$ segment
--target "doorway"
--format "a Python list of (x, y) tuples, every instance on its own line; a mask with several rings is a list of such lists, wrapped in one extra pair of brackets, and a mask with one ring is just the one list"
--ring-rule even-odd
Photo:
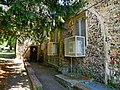
[(37, 62), (37, 48), (38, 50), (37, 46), (30, 46), (30, 61), (33, 62)]

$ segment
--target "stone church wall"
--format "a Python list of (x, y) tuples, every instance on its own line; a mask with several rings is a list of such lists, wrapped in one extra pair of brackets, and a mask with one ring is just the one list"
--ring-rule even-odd
[[(81, 67), (87, 72), (92, 72), (95, 79), (100, 82), (105, 82), (106, 73), (106, 69), (107, 71), (108, 79), (112, 80), (115, 82), (120, 82), (119, 77), (120, 79), (120, 53), (119, 55), (120, 49), (120, 41), (119, 43), (120, 37), (120, 13), (119, 8), (120, 10), (119, 4), (120, 6), (120, 1), (118, 0), (89, 0), (88, 3), (86, 12), (87, 14), (87, 41), (86, 52), (86, 56), (81, 58), (73, 58), (73, 66), (77, 67)], [(107, 64), (107, 68), (106, 66)], [(89, 8), (90, 7), (92, 8)], [(69, 61), (70, 63), (70, 60)]]

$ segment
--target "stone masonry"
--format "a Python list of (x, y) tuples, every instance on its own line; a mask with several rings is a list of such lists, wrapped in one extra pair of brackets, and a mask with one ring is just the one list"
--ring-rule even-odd
[[(118, 0), (89, 0), (88, 3), (86, 12), (87, 14), (87, 41), (86, 52), (86, 56), (82, 58), (72, 58), (74, 59), (73, 62), (74, 65), (77, 65), (77, 67), (83, 67), (83, 70), (84, 68), (86, 72), (92, 72), (95, 79), (100, 82), (105, 82), (106, 76), (107, 78), (107, 80), (111, 80), (117, 83), (120, 82), (120, 56), (118, 52), (120, 52), (120, 41), (119, 43), (120, 35), (120, 14), (119, 8), (120, 9), (119, 4), (120, 6), (120, 1)], [(90, 7), (92, 8), (89, 8)]]
[[(86, 53), (85, 57), (77, 58), (72, 58), (73, 60), (73, 68), (76, 67), (81, 67), (86, 72), (90, 72), (93, 74), (93, 78), (98, 81), (106, 83), (106, 81), (111, 80), (116, 83), (119, 83), (120, 81), (120, 6), (120, 1), (118, 0), (85, 0), (88, 2), (86, 7), (87, 9), (85, 10), (86, 16), (86, 18), (84, 15), (83, 18), (85, 17), (86, 19), (87, 24), (86, 25), (86, 50), (85, 48)], [(68, 33), (66, 30), (62, 35), (62, 40), (61, 42), (60, 36), (61, 36), (59, 31), (57, 34), (57, 36), (55, 35), (52, 37), (57, 39), (53, 40), (53, 41), (59, 43), (58, 48), (58, 55), (54, 57), (54, 56), (47, 58), (46, 61), (51, 63), (59, 66), (60, 62), (64, 63), (65, 66), (69, 66), (70, 68), (70, 58), (68, 57), (64, 57), (64, 39), (73, 35), (75, 31), (73, 27), (74, 27), (74, 21), (76, 20), (69, 20), (71, 21), (67, 23), (71, 23), (72, 24), (68, 24)], [(47, 52), (44, 53), (47, 55)], [(82, 14), (81, 17), (79, 18), (82, 18)]]

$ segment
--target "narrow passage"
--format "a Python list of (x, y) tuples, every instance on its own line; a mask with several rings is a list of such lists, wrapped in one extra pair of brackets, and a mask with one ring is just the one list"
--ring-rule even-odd
[(59, 74), (59, 73), (55, 71), (55, 69), (46, 64), (38, 63), (40, 64), (36, 63), (31, 63), (30, 62), (31, 66), (35, 72), (35, 73), (37, 77), (43, 85), (43, 89), (46, 90), (68, 90), (60, 84), (55, 80), (55, 75)]

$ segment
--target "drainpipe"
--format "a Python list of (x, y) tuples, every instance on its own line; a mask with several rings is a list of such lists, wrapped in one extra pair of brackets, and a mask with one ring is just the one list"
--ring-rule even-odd
[(109, 64), (109, 54), (108, 56), (109, 49), (109, 45), (107, 41), (107, 36), (105, 30), (106, 32), (104, 25), (104, 21), (102, 19), (101, 24), (101, 29), (103, 34), (104, 40), (104, 45), (105, 55), (104, 53), (105, 57), (105, 84), (108, 84), (108, 79), (109, 71), (108, 66), (109, 68), (108, 62)]
[(108, 84), (108, 79), (109, 71), (108, 66), (109, 68), (108, 62), (109, 64), (109, 59), (108, 50), (109, 52), (108, 44), (109, 43), (105, 42), (105, 52), (106, 50), (105, 55), (106, 55), (105, 59), (106, 57), (105, 64), (105, 84)]
[(59, 31), (60, 35), (60, 37), (59, 44), (60, 42), (59, 46), (60, 50), (59, 48), (59, 66), (63, 65), (62, 64), (63, 54), (62, 56), (63, 50), (62, 51), (63, 47), (62, 42), (63, 44), (62, 39), (62, 30)]

